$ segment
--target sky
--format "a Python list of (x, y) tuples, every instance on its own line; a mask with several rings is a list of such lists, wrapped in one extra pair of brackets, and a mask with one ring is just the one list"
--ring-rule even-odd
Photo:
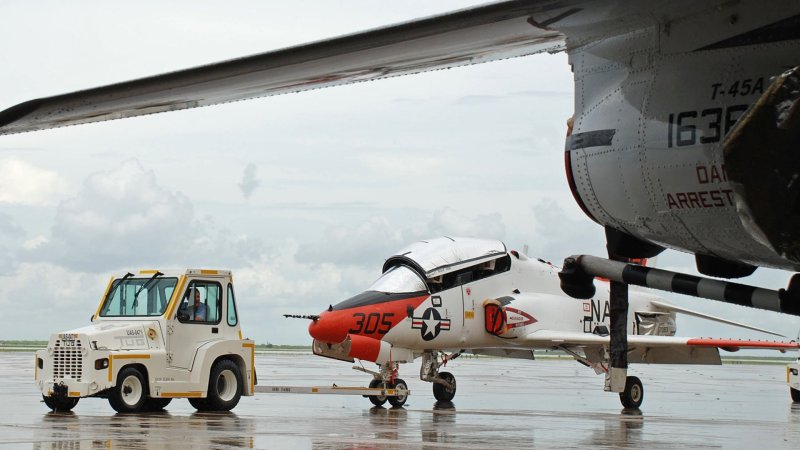
[[(442, 235), (496, 238), (515, 249), (529, 248), (529, 254), (558, 264), (571, 254), (605, 255), (603, 231), (580, 212), (569, 191), (563, 171), (564, 134), (573, 106), (572, 77), (565, 54), (545, 54), (480, 65), (165, 114), (0, 137), (0, 307), (11, 319), (0, 330), (0, 339), (46, 339), (51, 333), (88, 324), (110, 276), (145, 268), (216, 268), (233, 270), (244, 333), (260, 343), (309, 344), (306, 321), (283, 319), (282, 313), (312, 314), (364, 290), (379, 275), (384, 258), (413, 241)], [(0, 110), (23, 101), (257, 53), (399, 22), (481, 3), (465, 1), (407, 1), (389, 4), (369, 1), (249, 2), (175, 1), (171, 2), (33, 1), (0, 2)], [(665, 293), (670, 302), (778, 331), (794, 339), (800, 329), (798, 318)], [(682, 317), (678, 321), (679, 335), (764, 338), (748, 331)], [(762, 269), (743, 281), (770, 288), (785, 287), (791, 273)], [(694, 273), (692, 256), (669, 250), (658, 258), (660, 267)]]

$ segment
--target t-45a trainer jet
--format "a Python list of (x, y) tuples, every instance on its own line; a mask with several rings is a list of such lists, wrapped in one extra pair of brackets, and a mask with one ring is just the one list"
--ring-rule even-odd
[[(557, 269), (547, 262), (530, 258), (516, 251), (508, 251), (501, 241), (469, 238), (440, 237), (415, 243), (393, 254), (384, 263), (382, 276), (364, 292), (330, 307), (318, 315), (308, 316), (312, 321), (309, 327), (315, 354), (351, 362), (356, 359), (378, 363), (379, 371), (363, 370), (374, 375), (369, 387), (406, 390), (408, 385), (398, 376), (398, 365), (422, 357), (420, 379), (433, 383), (433, 395), (440, 401), (452, 400), (456, 392), (456, 380), (453, 374), (439, 370), (445, 362), (466, 352), (516, 358), (534, 359), (533, 349), (558, 349), (572, 355), (577, 361), (601, 374), (609, 371), (609, 299), (607, 282), (593, 298), (580, 300), (565, 296), (561, 291)], [(668, 304), (655, 295), (637, 290), (632, 292), (627, 320), (628, 362), (666, 364), (721, 364), (719, 350), (734, 351), (741, 349), (797, 350), (800, 346), (796, 341), (779, 341), (676, 337), (675, 313), (684, 313), (767, 333), (774, 333)], [(628, 376), (619, 398), (625, 407), (636, 408), (642, 404), (644, 390), (641, 382), (636, 376)], [(407, 397), (371, 395), (372, 404), (381, 405), (388, 401), (394, 406), (403, 406)]]

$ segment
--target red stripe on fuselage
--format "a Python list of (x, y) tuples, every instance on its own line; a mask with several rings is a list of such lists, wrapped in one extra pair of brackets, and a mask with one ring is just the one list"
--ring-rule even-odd
[(777, 341), (760, 341), (756, 340), (752, 341), (732, 339), (706, 338), (694, 338), (687, 341), (687, 345), (693, 346), (710, 347), (735, 348), (764, 348), (787, 349), (796, 349), (800, 348), (800, 343), (795, 342)]
[(318, 320), (312, 322), (309, 326), (309, 334), (316, 340), (329, 343), (340, 343), (346, 338), (348, 334), (367, 337), (380, 340), (384, 335), (407, 317), (408, 306), (413, 310), (430, 297), (426, 295), (394, 300), (346, 309), (322, 312)]

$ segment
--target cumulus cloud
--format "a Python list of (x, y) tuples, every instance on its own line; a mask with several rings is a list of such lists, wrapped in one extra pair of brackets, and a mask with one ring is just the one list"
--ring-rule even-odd
[(33, 257), (44, 258), (74, 269), (92, 271), (105, 271), (112, 267), (127, 267), (131, 265), (174, 261), (185, 252), (187, 241), (191, 241), (196, 234), (193, 223), (194, 215), (192, 204), (183, 194), (171, 192), (158, 184), (152, 171), (145, 170), (136, 160), (128, 160), (118, 167), (107, 172), (96, 173), (89, 176), (76, 196), (61, 202), (58, 206), (50, 240), (37, 246), (32, 253)]
[(383, 260), (393, 252), (417, 240), (446, 235), (453, 236), (503, 239), (505, 235), (505, 227), (501, 214), (485, 214), (472, 217), (458, 212), (451, 208), (447, 207), (433, 212), (430, 220), (426, 223), (414, 224), (393, 222), (385, 217), (375, 216), (355, 225), (338, 225), (327, 229), (321, 241), (300, 246), (297, 260), (303, 262), (329, 262), (338, 264), (361, 265), (367, 267), (380, 267)]
[(0, 159), (0, 202), (27, 205), (46, 205), (54, 203), (57, 196), (64, 188), (66, 183), (56, 172), (44, 169), (19, 159)]
[(239, 187), (241, 190), (245, 198), (249, 198), (255, 190), (260, 184), (260, 181), (256, 178), (256, 174), (257, 166), (253, 163), (249, 163), (244, 169), (241, 183), (239, 183)]
[(532, 235), (536, 237), (535, 241), (531, 243), (538, 256), (551, 261), (555, 264), (560, 265), (565, 257), (576, 254), (591, 254), (599, 256), (606, 256), (604, 229), (584, 216), (572, 216), (554, 200), (542, 200), (532, 206), (535, 218)]
[(18, 237), (24, 235), (24, 231), (14, 220), (9, 214), (4, 213), (0, 212), (0, 237)]

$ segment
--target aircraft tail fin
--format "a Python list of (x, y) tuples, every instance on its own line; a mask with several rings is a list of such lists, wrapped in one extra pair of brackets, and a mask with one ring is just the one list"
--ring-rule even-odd
[(699, 312), (667, 303), (653, 300), (651, 304), (657, 308), (669, 312), (675, 312), (714, 321), (747, 329), (762, 332), (768, 334), (785, 338), (786, 336), (776, 332), (760, 328), (710, 315)]

